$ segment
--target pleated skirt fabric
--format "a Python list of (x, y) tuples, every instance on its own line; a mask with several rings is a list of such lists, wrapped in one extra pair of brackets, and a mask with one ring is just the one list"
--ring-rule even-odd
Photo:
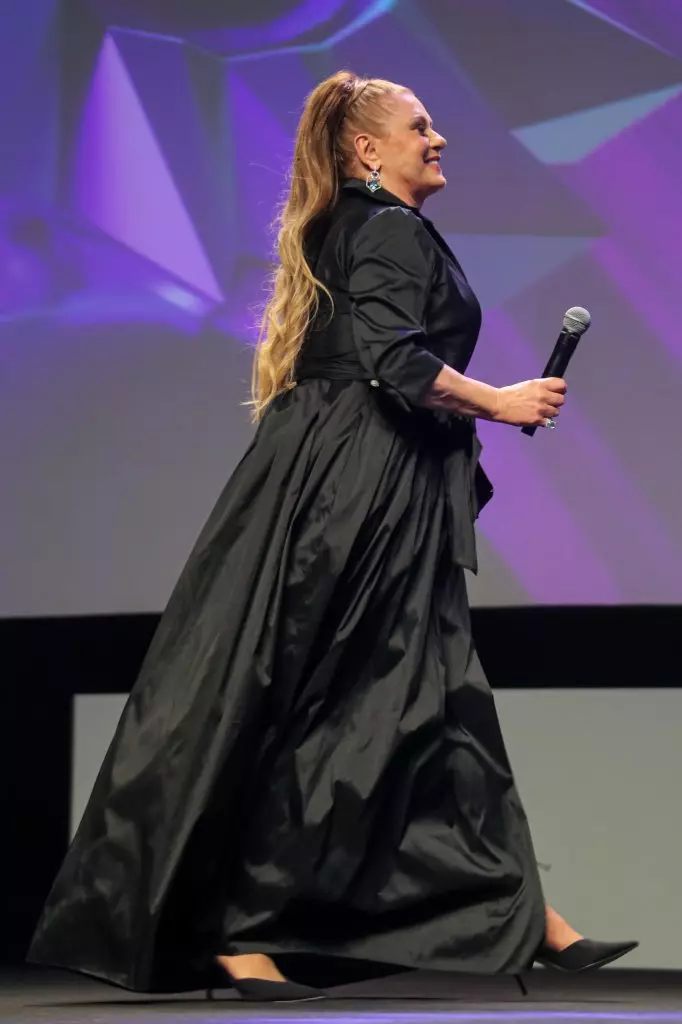
[[(66, 966), (139, 991), (181, 990), (199, 985), (214, 952), (315, 955), (385, 965), (489, 974), (517, 972), (531, 962), (544, 933), (544, 904), (530, 832), (506, 753), (492, 696), (472, 640), (464, 570), (452, 561), (448, 532), (453, 514), (441, 456), (425, 431), (402, 431), (363, 382), (309, 380), (276, 400), (206, 523), (162, 617), (84, 815), (36, 930), (30, 960)], [(458, 514), (469, 514), (465, 494)]]

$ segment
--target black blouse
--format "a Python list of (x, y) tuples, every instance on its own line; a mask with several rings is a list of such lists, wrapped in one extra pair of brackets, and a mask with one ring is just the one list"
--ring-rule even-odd
[(432, 223), (417, 210), (383, 189), (371, 194), (363, 182), (352, 178), (344, 183), (339, 200), (328, 217), (311, 232), (306, 247), (306, 258), (316, 277), (329, 289), (333, 299), (333, 315), (327, 297), (321, 294), (319, 311), (305, 338), (295, 369), (296, 382), (317, 378), (365, 380), (387, 399), (382, 405), (386, 414), (397, 418), (397, 428), (426, 444), (430, 451), (441, 455), (447, 488), (453, 561), (476, 571), (477, 563), (473, 522), (493, 490), (478, 461), (481, 448), (472, 419), (423, 408), (423, 399), (445, 363), (464, 373), (475, 347), (481, 323), (481, 309), (456, 258)]
[(343, 184), (340, 199), (328, 219), (313, 232), (305, 253), (316, 277), (326, 285), (334, 299), (334, 314), (330, 321), (328, 301), (323, 295), (318, 316), (305, 341), (296, 370), (296, 379), (331, 375), (368, 377), (406, 406), (419, 405), (444, 362), (464, 373), (473, 353), (481, 323), (481, 309), (457, 259), (432, 223), (417, 210), (382, 188), (372, 194), (361, 181), (352, 178)]

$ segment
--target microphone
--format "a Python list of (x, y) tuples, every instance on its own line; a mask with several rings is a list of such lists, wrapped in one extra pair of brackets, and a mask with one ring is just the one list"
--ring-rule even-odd
[[(580, 339), (590, 326), (591, 322), (591, 314), (585, 309), (581, 307), (572, 307), (566, 311), (563, 320), (563, 327), (541, 376), (542, 378), (555, 377), (563, 377)], [(528, 436), (532, 436), (536, 432), (537, 426), (526, 426), (522, 428), (522, 433)]]

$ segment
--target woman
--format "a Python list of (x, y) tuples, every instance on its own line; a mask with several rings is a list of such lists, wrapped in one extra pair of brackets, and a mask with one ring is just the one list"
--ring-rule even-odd
[(262, 998), (306, 997), (313, 991), (286, 981), (274, 958), (287, 953), (387, 965), (485, 973), (517, 973), (539, 956), (572, 970), (600, 965), (636, 945), (590, 944), (544, 904), (532, 843), (504, 748), (492, 697), (472, 644), (463, 568), (475, 568), (474, 518), (492, 491), (479, 465), (474, 417), (515, 425), (550, 425), (560, 413), (566, 389), (561, 379), (529, 381), (498, 389), (464, 376), (480, 326), (480, 308), (455, 257), (419, 208), (446, 183), (438, 160), (446, 144), (417, 98), (407, 88), (342, 72), (319, 85), (309, 97), (297, 133), (290, 195), (281, 219), (278, 268), (255, 365), (253, 394), (258, 433), (209, 518), (163, 616), (35, 935), (30, 959), (71, 967), (138, 991), (197, 988), (211, 965), (244, 994)]

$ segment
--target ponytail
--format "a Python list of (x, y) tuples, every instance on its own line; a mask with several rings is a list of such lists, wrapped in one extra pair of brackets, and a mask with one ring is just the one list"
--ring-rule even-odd
[(381, 134), (381, 101), (403, 88), (392, 83), (376, 79), (362, 79), (348, 71), (340, 71), (319, 84), (308, 96), (297, 130), (288, 194), (278, 218), (277, 252), (278, 262), (271, 284), (271, 296), (264, 310), (253, 366), (251, 404), (255, 421), (260, 419), (265, 409), (277, 395), (294, 385), (294, 367), (308, 329), (318, 313), (320, 291), (325, 293), (333, 307), (332, 297), (327, 288), (314, 277), (304, 255), (304, 245), (310, 231), (336, 205), (342, 180), (346, 175), (354, 157), (353, 138), (361, 129)]

